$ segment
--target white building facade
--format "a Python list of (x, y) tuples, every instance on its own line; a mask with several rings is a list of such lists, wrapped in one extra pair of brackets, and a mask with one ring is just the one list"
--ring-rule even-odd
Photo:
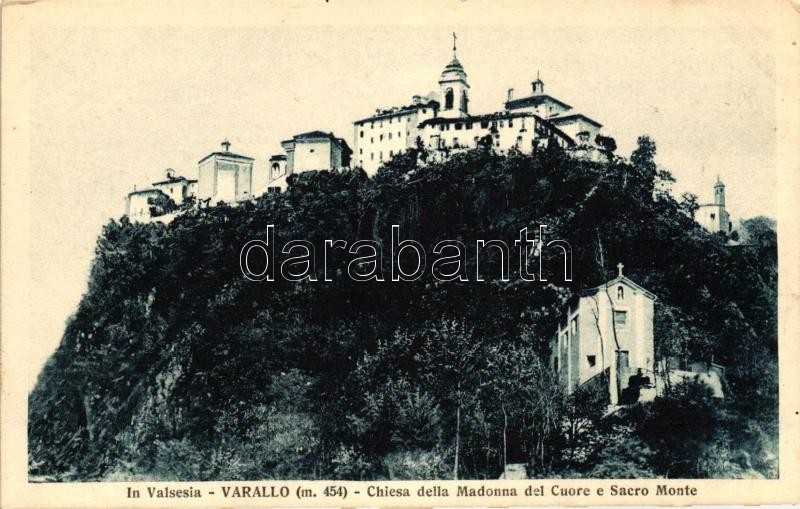
[(230, 143), (226, 141), (222, 143), (223, 151), (210, 153), (198, 162), (198, 176), (197, 199), (200, 204), (213, 206), (221, 202), (232, 204), (253, 199), (252, 188), (253, 158), (230, 152)]
[(162, 192), (174, 202), (178, 206), (182, 205), (187, 199), (196, 195), (197, 191), (197, 185), (198, 181), (177, 175), (174, 169), (168, 168), (165, 172), (165, 180), (152, 183), (153, 188)]
[(424, 121), (436, 117), (439, 109), (438, 101), (426, 97), (414, 96), (410, 105), (382, 110), (377, 110), (374, 115), (354, 122), (353, 161), (354, 165), (363, 168), (370, 176), (376, 172), (382, 163), (403, 152), (417, 146), (417, 139), (420, 135), (418, 125)]
[(334, 171), (349, 167), (352, 151), (344, 139), (336, 137), (333, 133), (320, 131), (312, 131), (296, 135), (280, 144), (286, 153), (270, 156), (268, 163), (269, 167), (267, 187), (264, 192), (283, 192), (287, 187), (287, 179), (290, 175), (302, 173), (307, 171), (330, 170)]
[(633, 390), (645, 389), (655, 393), (655, 360), (653, 326), (655, 295), (640, 286), (622, 274), (621, 263), (618, 277), (604, 284), (585, 291), (575, 297), (551, 341), (550, 363), (566, 393), (570, 394), (583, 385), (604, 377), (608, 384), (608, 402), (616, 407)]
[(454, 46), (453, 58), (445, 67), (438, 82), (439, 91), (424, 97), (415, 95), (411, 105), (375, 111), (375, 115), (354, 122), (354, 165), (362, 168), (370, 175), (374, 174), (384, 162), (411, 148), (423, 148), (433, 153), (432, 160), (440, 160), (449, 156), (454, 150), (475, 148), (482, 145), (500, 152), (515, 150), (527, 153), (542, 147), (551, 140), (580, 157), (596, 159), (600, 156), (596, 140), (602, 128), (600, 123), (573, 110), (571, 106), (544, 93), (544, 82), (538, 77), (531, 85), (531, 94), (515, 99), (513, 89), (509, 90), (504, 110), (487, 114), (472, 115), (469, 108), (471, 89), (466, 71), (456, 55)]
[(146, 189), (144, 190), (135, 190), (127, 195), (126, 200), (126, 214), (131, 222), (148, 222), (159, 213), (154, 202), (169, 198), (161, 191), (156, 189)]

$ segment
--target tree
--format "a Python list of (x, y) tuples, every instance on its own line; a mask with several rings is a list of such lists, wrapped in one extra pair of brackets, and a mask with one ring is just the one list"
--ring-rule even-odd
[(773, 219), (763, 216), (759, 216), (742, 221), (743, 234), (741, 239), (743, 243), (756, 245), (759, 254), (764, 260), (769, 262), (773, 267), (777, 267), (777, 232), (776, 223)]
[(605, 136), (598, 134), (595, 139), (595, 142), (599, 147), (610, 155), (612, 155), (617, 148), (616, 142), (614, 138)]
[(171, 198), (161, 192), (155, 197), (148, 198), (148, 203), (150, 211), (150, 215), (154, 217), (163, 215), (174, 211), (178, 209), (177, 205), (175, 203)]
[(438, 387), (441, 395), (455, 407), (455, 425), (453, 443), (454, 458), (453, 463), (453, 479), (459, 479), (459, 457), (461, 441), (462, 413), (469, 400), (477, 393), (477, 382), (474, 369), (482, 359), (479, 353), (482, 344), (474, 334), (474, 329), (468, 326), (463, 320), (453, 319), (445, 319), (437, 323), (430, 323), (422, 329), (424, 337), (421, 350), (417, 357), (422, 369), (421, 374), (423, 380), (431, 387)]
[(699, 206), (698, 198), (696, 194), (686, 192), (681, 195), (680, 208), (686, 213), (688, 217), (694, 219), (696, 211), (698, 210)]

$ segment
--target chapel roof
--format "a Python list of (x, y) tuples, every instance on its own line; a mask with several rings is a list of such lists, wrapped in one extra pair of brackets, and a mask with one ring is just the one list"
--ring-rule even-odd
[(174, 177), (164, 180), (152, 183), (153, 186), (174, 183), (184, 181), (187, 183), (193, 183), (198, 181), (195, 179), (188, 179), (182, 176), (177, 176), (179, 177)]
[(587, 296), (596, 294), (600, 291), (604, 291), (620, 283), (623, 283), (643, 293), (652, 300), (656, 300), (658, 297), (654, 294), (636, 283), (625, 275), (618, 275), (617, 277), (605, 283), (595, 287), (585, 289), (579, 293), (582, 296)]
[(572, 121), (576, 119), (581, 119), (601, 129), (602, 124), (582, 114), (578, 113), (574, 113), (569, 115), (549, 117), (549, 121), (556, 124), (561, 123)]
[(145, 194), (160, 194), (166, 196), (166, 194), (162, 191), (157, 189), (153, 189), (151, 188), (149, 189), (135, 190), (131, 192), (128, 193), (128, 196), (138, 195)]
[(200, 160), (198, 164), (203, 162), (208, 159), (214, 156), (221, 156), (235, 159), (239, 159), (245, 161), (254, 161), (253, 158), (237, 154), (227, 151), (221, 152), (223, 151), (216, 151), (218, 152), (213, 152), (209, 154)]
[(573, 107), (549, 95), (545, 94), (535, 94), (533, 95), (512, 100), (506, 102), (506, 109), (514, 109), (534, 106), (535, 107), (541, 104), (551, 102), (557, 104), (566, 109), (570, 109)]
[(352, 153), (352, 151), (346, 141), (342, 138), (336, 137), (333, 133), (315, 130), (295, 135), (290, 139), (282, 141), (281, 144), (288, 144), (294, 142), (302, 142), (308, 140), (316, 140), (327, 139), (334, 143), (338, 144), (343, 150)]

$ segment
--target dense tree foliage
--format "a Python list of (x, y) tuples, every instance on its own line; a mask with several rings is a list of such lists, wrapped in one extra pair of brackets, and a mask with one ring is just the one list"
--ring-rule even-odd
[[(671, 175), (655, 165), (656, 144), (644, 136), (629, 160), (615, 156), (601, 162), (575, 160), (554, 145), (532, 155), (499, 155), (480, 149), (454, 155), (436, 164), (412, 150), (391, 160), (371, 179), (360, 170), (292, 175), (287, 193), (266, 195), (249, 204), (187, 210), (168, 225), (110, 221), (99, 238), (88, 289), (29, 399), (30, 473), (67, 479), (446, 478), (497, 478), (506, 463), (526, 463), (531, 476), (635, 477), (640, 476), (776, 476), (777, 411), (776, 244), (761, 220), (750, 234), (757, 246), (731, 246), (723, 234), (709, 234), (692, 221), (692, 200), (675, 201), (670, 194)], [(681, 387), (653, 403), (605, 420), (591, 393), (565, 399), (546, 364), (547, 344), (568, 298), (576, 291), (611, 279), (622, 261), (629, 276), (657, 295), (656, 346), (659, 357), (711, 358), (727, 367), (727, 399), (713, 404), (700, 390)], [(317, 263), (318, 281), (248, 281), (239, 267), (240, 250), (249, 239), (268, 239), (267, 225), (275, 225), (277, 240), (306, 239), (322, 260), (326, 239), (371, 240), (390, 246), (391, 225), (399, 225), (402, 238), (417, 240), (430, 254), (439, 240), (456, 239), (467, 245), (466, 269), (471, 281), (438, 281), (427, 270), (417, 282), (354, 281), (346, 275), (351, 255), (341, 249), (328, 250), (329, 282)], [(573, 248), (573, 281), (564, 281), (560, 250), (541, 252), (547, 281), (526, 281), (519, 277), (513, 243), (524, 226), (536, 231), (545, 223), (549, 239), (566, 239)], [(510, 281), (499, 279), (499, 250), (481, 251), (480, 269), (485, 281), (476, 281), (476, 239), (504, 239), (512, 248)], [(389, 274), (387, 253), (380, 262)]]

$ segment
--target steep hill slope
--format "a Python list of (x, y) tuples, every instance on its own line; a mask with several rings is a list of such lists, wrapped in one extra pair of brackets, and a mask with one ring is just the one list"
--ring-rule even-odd
[[(622, 261), (629, 276), (659, 296), (656, 321), (657, 354), (714, 359), (729, 367), (729, 396), (723, 408), (703, 408), (717, 417), (714, 436), (696, 437), (699, 447), (680, 454), (713, 454), (729, 463), (707, 465), (656, 453), (671, 445), (652, 428), (640, 428), (647, 418), (593, 427), (597, 444), (620, 432), (650, 454), (627, 475), (736, 476), (754, 470), (775, 476), (773, 455), (777, 423), (776, 267), (773, 244), (732, 250), (723, 236), (706, 233), (691, 220), (692, 200), (675, 201), (668, 193), (671, 176), (654, 165), (655, 145), (644, 137), (630, 159), (598, 163), (574, 161), (556, 148), (529, 156), (468, 152), (445, 162), (418, 167), (413, 152), (396, 158), (370, 180), (360, 171), (306, 173), (295, 177), (283, 195), (266, 195), (253, 204), (190, 211), (168, 225), (109, 222), (98, 240), (89, 288), (29, 399), (29, 442), (31, 473), (69, 479), (393, 478), (496, 477), (506, 459), (527, 462), (532, 475), (594, 475), (617, 467), (598, 450), (576, 454), (575, 437), (563, 436), (561, 422), (570, 417), (570, 401), (562, 401), (541, 358), (564, 303), (572, 292), (608, 280)], [(318, 281), (248, 281), (240, 270), (240, 251), (248, 240), (268, 238), (267, 225), (274, 225), (278, 244), (294, 238), (309, 240), (322, 261), (326, 239), (391, 241), (391, 224), (400, 226), (401, 238), (417, 240), (430, 254), (439, 240), (456, 239), (465, 244), (468, 282), (435, 280), (429, 270), (416, 282), (354, 281), (346, 275), (350, 256), (342, 249), (328, 251), (329, 281), (324, 281), (322, 262), (317, 262)], [(509, 282), (498, 280), (498, 255), (490, 250), (480, 256), (485, 282), (475, 281), (475, 239), (504, 239), (511, 247), (524, 226), (536, 232), (540, 224), (548, 225), (548, 238), (568, 240), (573, 249), (573, 281), (564, 281), (559, 250), (544, 252), (543, 263), (548, 281), (523, 281), (517, 274), (516, 250), (512, 250)], [(383, 274), (390, 274), (387, 248)]]

